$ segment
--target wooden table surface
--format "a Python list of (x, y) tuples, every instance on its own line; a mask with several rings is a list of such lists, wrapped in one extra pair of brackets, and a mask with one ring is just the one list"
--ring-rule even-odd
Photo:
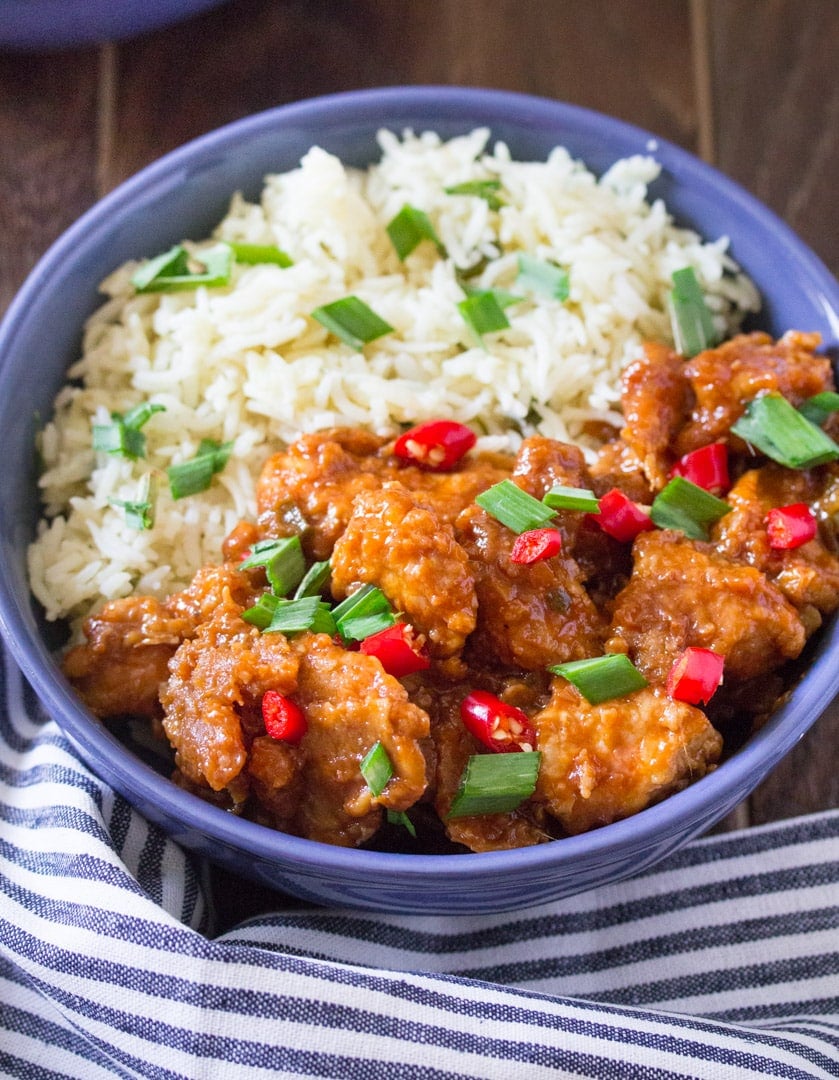
[[(0, 51), (0, 311), (4, 310), (35, 261), (67, 226), (107, 191), (151, 161), (185, 141), (248, 114), (317, 94), (381, 85), (436, 83), (511, 89), (580, 104), (631, 121), (708, 159), (775, 210), (815, 251), (834, 274), (839, 274), (839, 217), (835, 203), (839, 169), (839, 2), (835, 0), (343, 0), (231, 0), (180, 24), (125, 41), (39, 54)], [(835, 703), (748, 802), (722, 826), (754, 824), (839, 805), (839, 702)]]

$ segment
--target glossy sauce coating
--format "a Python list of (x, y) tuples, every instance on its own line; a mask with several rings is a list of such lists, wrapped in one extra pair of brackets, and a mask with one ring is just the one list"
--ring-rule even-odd
[[(162, 726), (175, 750), (175, 781), (229, 809), (276, 828), (325, 842), (349, 846), (375, 841), (387, 810), (427, 820), (457, 850), (483, 851), (542, 843), (603, 825), (637, 812), (709, 772), (725, 752), (723, 737), (735, 716), (743, 731), (762, 723), (790, 678), (790, 666), (825, 618), (839, 607), (838, 466), (791, 471), (756, 455), (729, 431), (755, 392), (780, 391), (795, 405), (834, 384), (815, 335), (792, 332), (776, 343), (761, 334), (744, 335), (687, 361), (662, 345), (650, 345), (624, 372), (624, 423), (588, 465), (579, 448), (535, 435), (523, 440), (516, 456), (470, 454), (442, 472), (419, 468), (393, 455), (393, 441), (356, 429), (336, 429), (307, 435), (268, 458), (258, 483), (258, 520), (241, 523), (226, 540), (221, 566), (201, 568), (190, 588), (163, 601), (138, 596), (108, 603), (86, 623), (86, 642), (66, 655), (65, 670), (88, 705), (99, 715), (139, 714)], [(728, 446), (733, 486), (724, 495), (731, 509), (700, 541), (668, 528), (642, 532), (632, 543), (618, 543), (597, 527), (596, 516), (560, 509), (553, 522), (563, 538), (560, 552), (528, 565), (510, 560), (516, 534), (475, 502), (475, 496), (507, 477), (538, 500), (555, 485), (593, 489), (599, 496), (615, 486), (648, 508), (683, 453), (718, 441)], [(267, 588), (262, 571), (236, 569), (256, 539), (298, 535), (308, 559), (331, 559), (332, 573), (325, 600), (335, 603), (365, 584), (380, 588), (431, 659), (429, 669), (398, 679), (386, 674), (378, 659), (328, 635), (262, 633), (241, 615)], [(536, 730), (541, 761), (536, 790), (515, 811), (447, 818), (468, 757), (487, 751), (461, 723), (460, 702), (474, 689), (483, 689), (524, 710)], [(609, 652), (625, 652), (649, 682), (647, 687), (594, 706), (549, 666)], [(724, 684), (706, 708), (673, 701), (665, 692), (669, 670), (687, 647), (711, 649), (725, 658)], [(794, 550), (776, 551), (767, 542), (765, 520), (769, 509), (802, 501), (811, 507), (820, 525), (816, 537)], [(269, 688), (293, 699), (309, 725), (299, 745), (290, 746), (267, 736), (259, 705)], [(393, 771), (380, 796), (372, 792), (360, 772), (360, 761), (377, 741), (386, 749)]]

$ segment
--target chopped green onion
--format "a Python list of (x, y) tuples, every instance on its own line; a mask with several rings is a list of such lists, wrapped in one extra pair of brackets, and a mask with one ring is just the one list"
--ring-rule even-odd
[(276, 611), (282, 601), (281, 598), (269, 592), (265, 592), (258, 599), (255, 605), (242, 612), (242, 619), (264, 631), (270, 625)]
[(191, 460), (171, 466), (166, 470), (172, 496), (175, 500), (207, 490), (210, 486), (213, 475), (221, 471), (227, 463), (233, 444), (229, 442), (221, 444), (209, 439), (203, 439), (200, 444), (196, 456)]
[(339, 632), (344, 642), (355, 641), (362, 641), (370, 636), (394, 625), (396, 621), (396, 615), (390, 610), (361, 616), (345, 617), (340, 621)]
[(176, 245), (160, 255), (145, 262), (132, 276), (131, 282), (139, 293), (192, 289), (202, 285), (213, 287), (228, 284), (233, 260), (232, 247), (226, 243), (219, 243), (192, 256), (182, 245)]
[(146, 440), (144, 435), (136, 428), (127, 427), (116, 414), (113, 423), (109, 425), (93, 425), (92, 432), (92, 445), (94, 450), (118, 455), (133, 459), (145, 457)]
[(331, 571), (331, 562), (327, 560), (312, 564), (297, 587), (293, 599), (299, 599), (303, 597), (319, 595), (329, 579)]
[(600, 512), (598, 497), (590, 489), (577, 488), (555, 485), (544, 495), (542, 501), (549, 507), (556, 510), (564, 509), (569, 510), (576, 510), (596, 514)]
[(522, 296), (504, 289), (496, 288), (489, 289), (472, 286), (466, 279), (459, 282), (467, 296), (484, 295), (492, 296), (502, 310), (506, 308), (522, 302), (525, 298)]
[(378, 740), (360, 762), (360, 771), (374, 797), (380, 797), (394, 773), (392, 764), (385, 748), (382, 743)]
[(134, 407), (124, 414), (111, 413), (112, 423), (107, 425), (92, 425), (92, 445), (94, 450), (116, 454), (133, 459), (145, 457), (146, 448), (146, 437), (140, 430), (155, 413), (165, 411), (165, 405), (145, 402)]
[(307, 630), (315, 634), (334, 635), (337, 629), (328, 604), (318, 596), (300, 598), (296, 600), (281, 600), (265, 633), (281, 632), (287, 634), (301, 632)]
[(715, 344), (717, 337), (711, 314), (707, 306), (700, 286), (692, 267), (688, 267), (675, 271), (672, 275), (673, 287), (668, 298), (673, 335), (677, 350), (684, 356), (691, 357)]
[(458, 303), (458, 309), (467, 325), (476, 336), (478, 340), (482, 342), (484, 334), (505, 329), (510, 325), (502, 306), (495, 292), (491, 290), (481, 290), (472, 293)]
[[(378, 630), (394, 624), (394, 619), (391, 605), (385, 594), (377, 586), (365, 584), (332, 609), (332, 614), (338, 631), (345, 641), (360, 640)], [(372, 630), (365, 630), (366, 625), (373, 625), (372, 620), (378, 620), (383, 616), (388, 620), (383, 622)]]
[(293, 260), (283, 251), (274, 245), (265, 245), (228, 241), (228, 245), (231, 249), (237, 262), (250, 265), (265, 264), (272, 264), (287, 268), (293, 265)]
[(427, 214), (406, 203), (386, 226), (387, 233), (400, 260), (404, 260), (410, 254), (425, 240), (431, 241), (442, 256), (445, 250)]
[(255, 605), (242, 613), (242, 618), (266, 633), (278, 633), (291, 634), (308, 630), (314, 633), (335, 634), (335, 625), (328, 604), (319, 597), (307, 597), (296, 600), (287, 600), (270, 593), (264, 593)]
[(557, 300), (564, 301), (568, 299), (570, 290), (568, 271), (552, 262), (540, 260), (521, 251), (518, 256), (518, 274), (517, 281), (522, 284)]
[(111, 504), (124, 509), (126, 525), (130, 528), (142, 531), (152, 528), (154, 521), (154, 508), (155, 486), (152, 474), (146, 474), (142, 477), (137, 500), (128, 500), (110, 499)]
[(709, 540), (709, 527), (732, 510), (730, 505), (691, 481), (675, 475), (655, 498), (650, 509), (650, 517), (658, 527), (678, 530), (695, 540)]
[(647, 680), (624, 653), (617, 653), (549, 666), (548, 670), (568, 680), (582, 695), (591, 704), (595, 705), (642, 689), (648, 685)]
[(380, 588), (371, 584), (364, 584), (338, 604), (333, 609), (337, 621), (342, 621), (348, 618), (357, 618), (385, 611), (391, 611), (390, 602)]
[(485, 814), (512, 812), (534, 793), (541, 759), (540, 751), (531, 752), (474, 755), (470, 757), (460, 781), (460, 785), (447, 816), (451, 818)]
[(325, 328), (355, 350), (360, 351), (364, 345), (394, 331), (393, 327), (380, 317), (365, 303), (353, 294), (317, 308), (312, 313), (312, 317), (322, 324)]
[(502, 185), (499, 179), (483, 179), (464, 182), (444, 188), (445, 193), (451, 195), (470, 195), (484, 199), (492, 210), (498, 210), (506, 204), (498, 195)]
[(386, 819), (388, 823), (403, 826), (413, 838), (417, 837), (416, 828), (406, 812), (387, 809), (386, 814)]
[(839, 393), (832, 391), (824, 391), (805, 400), (799, 407), (799, 411), (811, 422), (819, 426), (823, 425), (830, 415), (839, 409)]
[(543, 502), (530, 495), (508, 478), (494, 485), (476, 497), (475, 502), (491, 515), (516, 533), (520, 533), (545, 526), (555, 518), (556, 512)]
[(300, 584), (305, 574), (305, 562), (299, 536), (276, 539), (267, 539), (256, 542), (251, 548), (250, 555), (240, 564), (239, 569), (263, 567), (274, 594), (278, 596), (285, 596)]
[(128, 410), (122, 417), (122, 421), (125, 426), (138, 430), (142, 428), (152, 416), (158, 413), (167, 411), (163, 404), (150, 402), (143, 402)]
[(752, 400), (741, 417), (731, 427), (732, 432), (773, 460), (789, 468), (801, 469), (816, 466), (839, 458), (839, 446), (819, 427), (808, 419), (788, 401), (778, 393), (767, 393)]

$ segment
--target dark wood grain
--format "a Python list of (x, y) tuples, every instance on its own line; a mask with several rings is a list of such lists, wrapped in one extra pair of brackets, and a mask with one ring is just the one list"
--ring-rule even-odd
[(839, 52), (839, 5), (833, 0), (713, 0), (710, 6), (710, 42), (718, 166), (777, 212), (820, 256), (834, 274), (839, 274), (839, 227), (837, 223), (836, 190), (839, 173), (839, 82), (836, 63)]
[(684, 76), (691, 66), (689, 8), (686, 0), (653, 0), (638, 6), (595, 0), (580, 5), (550, 0), (426, 0), (358, 0), (351, 4), (322, 0), (236, 0), (200, 18), (120, 48), (114, 153), (109, 180), (114, 183), (183, 141), (245, 114), (308, 96), (379, 85), (410, 84), (456, 84), (504, 88), (571, 101), (613, 113), (693, 149), (696, 137), (692, 81)]
[[(616, 115), (707, 157), (765, 202), (809, 243), (834, 273), (839, 272), (839, 242), (834, 195), (839, 168), (839, 81), (835, 74), (839, 37), (839, 2), (831, 0), (589, 0), (241, 0), (234, 0), (175, 26), (114, 45), (35, 56), (0, 54), (0, 311), (45, 248), (103, 192), (175, 146), (244, 115), (304, 97), (371, 86), (430, 83), (499, 87), (564, 100)], [(839, 705), (833, 706), (740, 811), (723, 826), (770, 820), (839, 804), (839, 772), (834, 765), (839, 737)]]
[[(800, 4), (775, 0), (713, 0), (708, 23), (717, 165), (772, 208), (806, 241), (836, 275), (839, 271), (839, 231), (835, 196), (839, 165), (839, 81), (836, 77), (836, 58), (839, 45), (839, 5), (832, 0), (806, 0)], [(839, 772), (836, 753), (839, 746), (839, 703), (834, 703), (804, 738), (749, 799), (750, 819), (756, 823), (839, 805)]]
[(97, 151), (98, 55), (96, 50), (31, 57), (0, 53), (0, 260), (0, 313), (5, 308), (26, 275), (46, 248), (96, 199)]

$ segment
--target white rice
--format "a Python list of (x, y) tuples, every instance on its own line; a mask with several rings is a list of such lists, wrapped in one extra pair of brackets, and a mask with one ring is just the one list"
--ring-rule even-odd
[[(30, 582), (49, 619), (68, 618), (74, 626), (102, 601), (138, 591), (161, 596), (188, 583), (199, 565), (219, 560), (221, 540), (239, 519), (254, 516), (254, 479), (268, 454), (301, 433), (335, 425), (363, 425), (384, 433), (429, 417), (450, 416), (486, 433), (479, 445), (498, 448), (532, 431), (585, 445), (581, 426), (591, 418), (617, 422), (619, 372), (645, 339), (671, 341), (666, 302), (673, 270), (693, 266), (721, 333), (729, 335), (759, 303), (755, 290), (726, 254), (727, 238), (708, 241), (674, 225), (661, 201), (647, 202), (647, 189), (660, 170), (653, 158), (638, 156), (618, 162), (599, 180), (559, 147), (543, 162), (515, 162), (503, 143), (487, 149), (488, 132), (479, 130), (444, 143), (433, 133), (380, 133), (382, 159), (365, 174), (345, 169), (338, 159), (314, 147), (290, 173), (268, 177), (259, 205), (235, 196), (214, 238), (280, 246), (295, 262), (290, 268), (236, 265), (228, 287), (137, 296), (129, 282), (137, 263), (117, 269), (102, 284), (108, 299), (86, 326), (82, 357), (72, 368), (41, 439), (43, 519), (29, 553)], [(311, 318), (312, 309), (352, 293), (396, 329), (356, 353)], [(137, 462), (92, 451), (90, 427), (147, 400), (166, 406), (147, 423), (148, 457)], [(234, 442), (229, 462), (207, 493), (174, 501), (163, 476), (166, 466), (193, 457), (202, 438)], [(474, 341), (456, 306), (465, 296), (458, 272), (477, 268), (470, 285), (514, 291), (526, 298), (506, 310), (510, 328)], [(444, 259), (426, 242), (400, 263), (384, 227), (406, 202), (428, 214), (448, 255)], [(568, 267), (571, 297), (564, 304), (516, 286), (518, 251)], [(153, 529), (133, 530), (118, 502), (136, 500), (144, 474), (159, 475)], [(500, 180), (504, 206), (496, 213), (481, 197), (445, 194), (444, 187), (486, 177)]]

